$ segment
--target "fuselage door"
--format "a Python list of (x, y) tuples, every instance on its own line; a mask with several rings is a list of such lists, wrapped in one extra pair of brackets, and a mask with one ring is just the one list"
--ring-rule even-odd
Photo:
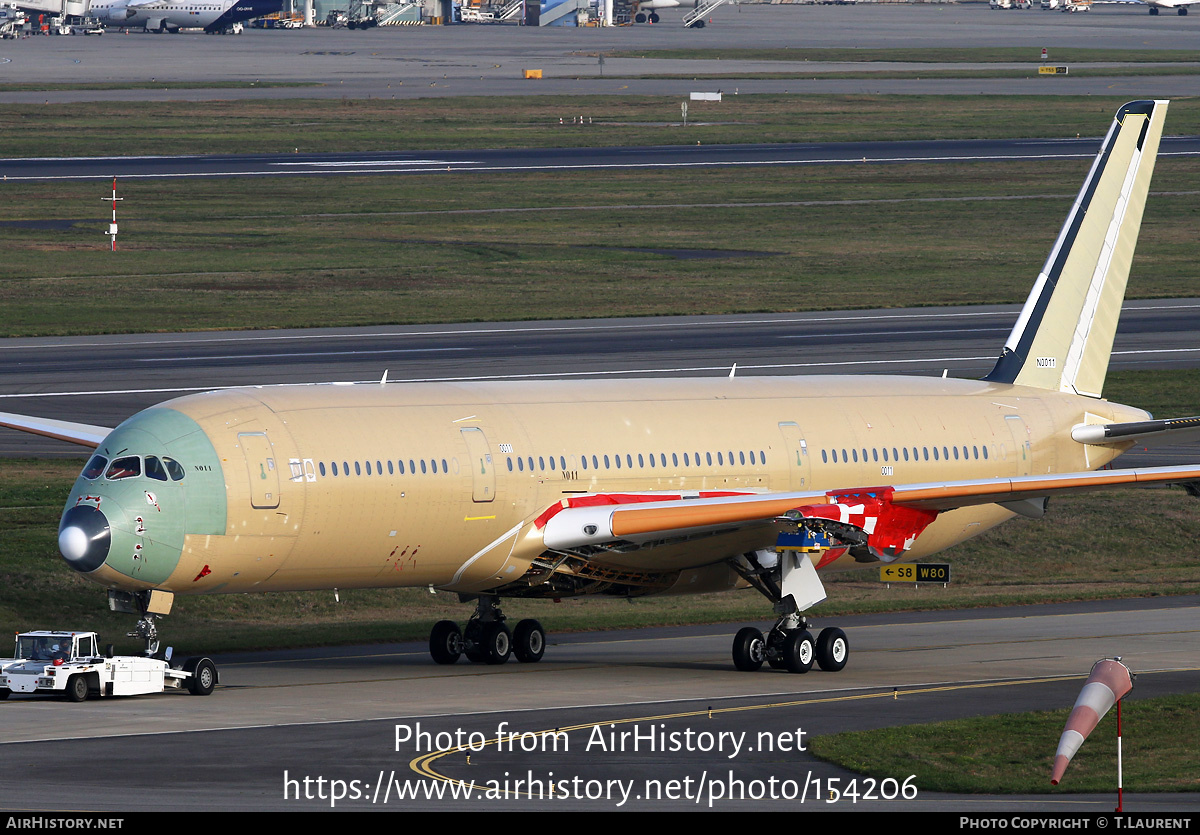
[(1021, 476), (1030, 474), (1032, 470), (1032, 452), (1029, 434), (1024, 419), (1017, 415), (1005, 415), (1005, 421), (1011, 434), (1016, 456), (1016, 475)]
[(792, 421), (778, 423), (784, 442), (784, 447), (788, 460), (788, 468), (791, 490), (799, 490), (808, 489), (811, 483), (810, 462), (806, 441), (797, 423)]
[(252, 507), (264, 509), (277, 508), (279, 504), (279, 476), (273, 449), (267, 435), (261, 431), (257, 433), (239, 433), (238, 438), (246, 460), (250, 486)]
[(473, 501), (478, 502), (490, 502), (494, 500), (496, 482), (492, 454), (487, 440), (482, 430), (476, 427), (467, 427), (460, 430), (463, 438), (467, 446), (473, 481)]

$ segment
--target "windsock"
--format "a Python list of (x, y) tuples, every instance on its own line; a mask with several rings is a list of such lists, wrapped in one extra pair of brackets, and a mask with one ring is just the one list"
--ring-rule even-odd
[(1058, 785), (1069, 763), (1086, 738), (1112, 706), (1131, 691), (1133, 684), (1132, 675), (1127, 667), (1117, 659), (1102, 659), (1095, 663), (1068, 719), (1057, 749), (1051, 780), (1051, 785)]

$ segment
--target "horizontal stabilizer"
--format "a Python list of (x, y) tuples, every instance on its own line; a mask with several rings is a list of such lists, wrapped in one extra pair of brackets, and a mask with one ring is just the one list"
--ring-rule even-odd
[(1116, 444), (1134, 442), (1147, 446), (1186, 443), (1200, 440), (1200, 416), (1193, 417), (1120, 423), (1079, 425), (1072, 429), (1071, 435), (1074, 440), (1082, 444), (1097, 445)]
[(20, 415), (0, 412), (0, 426), (64, 441), (95, 449), (112, 430), (110, 428), (58, 420)]

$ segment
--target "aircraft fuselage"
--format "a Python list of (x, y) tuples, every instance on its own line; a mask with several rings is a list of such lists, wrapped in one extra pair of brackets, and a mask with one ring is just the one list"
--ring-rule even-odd
[[(64, 520), (100, 511), (110, 528), (106, 542), (62, 547), (70, 565), (100, 583), (125, 590), (161, 589), (180, 594), (426, 585), (466, 592), (496, 591), (518, 582), (542, 550), (538, 517), (564, 499), (600, 493), (677, 492), (686, 499), (697, 494), (842, 489), (859, 486), (1074, 472), (1101, 467), (1120, 451), (1070, 441), (1070, 428), (1079, 423), (1143, 419), (1145, 412), (1100, 400), (1024, 387), (939, 378), (836, 377), (740, 378), (583, 382), (324, 385), (226, 390), (182, 397), (136, 415), (111, 432), (74, 486)], [(591, 562), (614, 571), (654, 574), (645, 591), (732, 589), (739, 579), (724, 561), (732, 555), (773, 545), (775, 532), (766, 526), (655, 548), (652, 557), (635, 550), (594, 556)], [(943, 512), (905, 557), (918, 558), (980, 533), (1013, 515), (995, 504)], [(821, 567), (853, 567), (845, 553)]]

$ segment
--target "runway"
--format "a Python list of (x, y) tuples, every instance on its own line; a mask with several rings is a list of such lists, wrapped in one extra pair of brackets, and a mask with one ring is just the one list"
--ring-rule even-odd
[[(0, 411), (112, 426), (139, 410), (187, 393), (225, 387), (338, 382), (378, 382), (386, 371), (390, 383), (430, 381), (728, 375), (736, 363), (738, 375), (906, 374), (978, 377), (990, 370), (1018, 314), (1018, 305), (799, 313), (265, 331), (0, 339)], [(1200, 299), (1126, 301), (1115, 342), (1111, 369), (1191, 368), (1200, 363)], [(78, 447), (0, 428), (0, 455), (81, 454)]]
[[(728, 655), (734, 625), (553, 636), (541, 664), (434, 666), (421, 645), (370, 646), (218, 658), (223, 683), (210, 698), (174, 694), (74, 704), (49, 698), (14, 696), (5, 703), (5, 759), (22, 764), (0, 775), (0, 809), (63, 810), (80, 807), (52, 790), (69, 770), (74, 794), (92, 810), (407, 809), (536, 809), (831, 808), (1110, 812), (1111, 797), (1072, 797), (1068, 784), (1049, 796), (1015, 798), (935, 796), (829, 804), (817, 781), (854, 776), (820, 763), (798, 747), (815, 736), (849, 730), (1072, 705), (1093, 660), (1119, 654), (1138, 674), (1134, 698), (1196, 690), (1200, 684), (1200, 598), (1193, 597), (838, 618), (852, 645), (851, 663), (840, 673), (735, 672)], [(519, 791), (495, 798), (398, 799), (398, 785), (503, 782), (506, 773), (549, 780), (636, 781), (638, 789), (622, 805), (612, 796), (540, 799)], [(703, 781), (768, 781), (772, 777), (808, 783), (809, 796), (752, 803), (703, 795)], [(1200, 795), (1126, 795), (1129, 810), (1200, 812)], [(500, 733), (535, 733), (571, 728), (559, 750), (486, 744)], [(609, 743), (613, 733), (670, 734), (676, 750)], [(336, 802), (317, 796), (317, 778), (357, 783), (362, 796)], [(646, 796), (650, 780), (689, 780), (700, 798)], [(445, 751), (474, 738), (477, 751)], [(70, 763), (102, 763), (111, 767), (76, 769)], [(298, 784), (286, 799), (285, 773)]]
[[(1079, 139), (961, 140), (774, 144), (752, 145), (521, 149), (364, 153), (208, 155), (178, 156), (128, 156), (0, 159), (0, 177), (12, 182), (94, 179), (175, 179), (229, 177), (431, 175), (448, 173), (595, 172), (618, 169), (687, 169), (706, 170), (714, 168), (931, 162), (972, 162), (1094, 158), (1098, 139), (1092, 137)], [(1200, 136), (1163, 137), (1159, 157), (1200, 155)]]

